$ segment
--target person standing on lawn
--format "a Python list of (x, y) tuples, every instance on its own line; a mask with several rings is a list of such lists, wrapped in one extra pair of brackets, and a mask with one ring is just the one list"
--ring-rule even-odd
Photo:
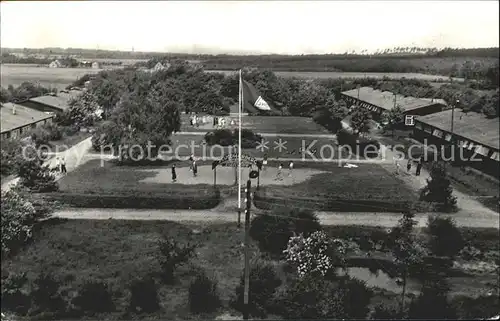
[(422, 165), (422, 159), (421, 156), (417, 164), (416, 171), (416, 176), (420, 176)]
[(60, 158), (58, 157), (56, 157), (56, 167), (55, 167), (57, 172), (60, 173), (61, 171), (61, 165)]
[(172, 164), (172, 181), (175, 182), (176, 182), (177, 178), (176, 171), (175, 163), (173, 166)]
[(62, 156), (60, 164), (61, 168), (61, 173), (66, 174), (67, 172), (65, 158), (63, 157)]
[(289, 166), (289, 177), (293, 176), (292, 175), (292, 173), (294, 165), (293, 161), (290, 161)]
[(277, 176), (276, 175), (276, 180), (280, 180), (279, 181), (283, 180), (282, 173), (283, 164), (282, 166), (281, 162), (278, 167)]
[(409, 158), (407, 164), (407, 171), (409, 174), (412, 166), (412, 163), (411, 158)]
[(193, 174), (195, 178), (197, 175), (197, 165), (196, 161), (193, 161), (192, 166)]

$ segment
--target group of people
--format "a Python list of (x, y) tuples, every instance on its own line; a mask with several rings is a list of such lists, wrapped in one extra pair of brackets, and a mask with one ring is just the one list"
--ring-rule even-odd
[[(194, 177), (196, 177), (198, 172), (198, 166), (195, 160), (193, 155), (191, 155), (189, 159), (189, 160), (191, 163), (190, 167), (190, 171), (192, 171)], [(172, 181), (175, 182), (177, 181), (177, 177), (176, 168), (175, 164), (173, 164), (171, 170)]]
[[(281, 162), (278, 167), (277, 174), (275, 180), (280, 181), (284, 180), (283, 179), (283, 172), (282, 174), (283, 169), (283, 165)], [(288, 165), (289, 169), (288, 176), (291, 177), (293, 171), (294, 165), (293, 161), (290, 161), (289, 166)], [(266, 162), (267, 164), (267, 161)]]
[(56, 171), (63, 174), (67, 173), (65, 158), (63, 157), (57, 157), (56, 160), (56, 168), (55, 166)]
[[(420, 157), (417, 162), (415, 175), (418, 176), (420, 176), (421, 171), (423, 164), (423, 162), (422, 157)], [(395, 159), (396, 169), (396, 174), (399, 174), (400, 172), (400, 159), (398, 158)], [(413, 161), (410, 157), (407, 162), (407, 172), (410, 173), (412, 167)]]

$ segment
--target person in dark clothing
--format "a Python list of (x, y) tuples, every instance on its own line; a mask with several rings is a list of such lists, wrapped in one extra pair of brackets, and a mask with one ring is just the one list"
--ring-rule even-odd
[(407, 166), (407, 172), (410, 172), (412, 164), (412, 163), (411, 159), (408, 159)]
[(177, 177), (176, 173), (176, 169), (175, 165), (172, 165), (172, 181), (175, 182), (176, 182)]
[(192, 166), (193, 174), (195, 178), (197, 175), (197, 166), (196, 161), (193, 161)]
[(65, 174), (67, 173), (66, 164), (64, 157), (62, 158), (61, 159), (60, 165), (61, 167), (61, 173)]
[(416, 168), (416, 176), (420, 176), (420, 174), (422, 166), (422, 162), (420, 159), (419, 161)]

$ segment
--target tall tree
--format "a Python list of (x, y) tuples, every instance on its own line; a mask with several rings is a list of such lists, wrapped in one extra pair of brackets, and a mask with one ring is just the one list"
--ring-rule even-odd
[(354, 110), (351, 115), (351, 126), (356, 134), (364, 134), (369, 132), (370, 130), (371, 113), (366, 109), (359, 106), (357, 106)]

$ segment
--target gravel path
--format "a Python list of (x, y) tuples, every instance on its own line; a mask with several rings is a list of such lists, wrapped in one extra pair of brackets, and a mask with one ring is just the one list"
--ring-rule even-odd
[[(129, 220), (164, 220), (182, 222), (207, 222), (213, 224), (224, 222), (237, 222), (238, 217), (236, 211), (225, 208), (220, 208), (226, 206), (225, 204), (214, 209), (204, 210), (168, 210), (146, 209), (70, 209), (60, 210), (54, 213), (53, 217), (69, 219), (83, 219), (102, 220), (106, 219)], [(388, 228), (395, 226), (401, 217), (401, 213), (350, 213), (328, 212), (317, 212), (318, 217), (322, 225), (347, 225), (376, 226)], [(499, 228), (499, 223), (498, 218), (494, 219), (490, 218), (476, 218), (456, 217), (451, 214), (440, 214), (443, 216), (448, 216), (455, 217), (458, 226), (477, 228)], [(416, 219), (420, 228), (426, 226), (428, 216), (432, 213), (421, 213), (416, 215)], [(241, 221), (245, 220), (242, 213)]]

